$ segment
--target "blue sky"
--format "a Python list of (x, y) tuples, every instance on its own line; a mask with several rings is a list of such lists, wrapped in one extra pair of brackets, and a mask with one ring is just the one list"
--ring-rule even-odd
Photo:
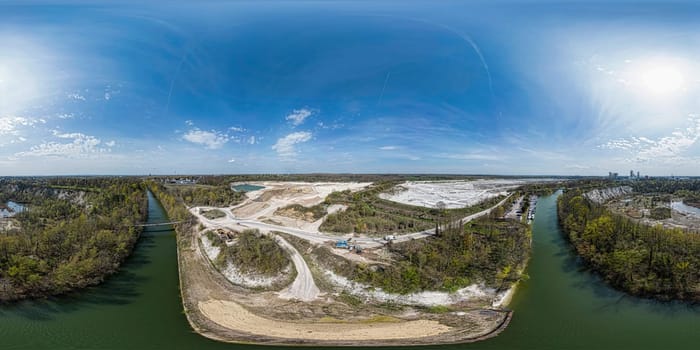
[(345, 172), (602, 175), (610, 171), (625, 173), (632, 169), (651, 175), (700, 175), (700, 7), (690, 2), (573, 2), (537, 1), (519, 2), (323, 2), (241, 2), (153, 3), (62, 2), (0, 2), (0, 175), (83, 174)]

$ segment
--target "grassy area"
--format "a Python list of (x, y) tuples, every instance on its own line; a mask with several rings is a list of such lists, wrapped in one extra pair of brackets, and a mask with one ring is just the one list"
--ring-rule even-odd
[(236, 243), (231, 246), (221, 245), (221, 251), (215, 262), (217, 266), (225, 266), (225, 262), (232, 262), (242, 273), (249, 273), (267, 276), (278, 276), (285, 268), (292, 263), (285, 251), (276, 243), (272, 237), (260, 234), (257, 230), (247, 230), (236, 235)]
[(671, 210), (670, 208), (662, 207), (657, 207), (650, 210), (650, 217), (653, 219), (658, 220), (662, 220), (671, 218)]
[(285, 216), (296, 219), (301, 219), (309, 222), (313, 222), (323, 218), (327, 212), (328, 204), (322, 203), (311, 207), (306, 207), (298, 204), (294, 204), (290, 205), (280, 208), (275, 211), (275, 215)]
[(211, 220), (221, 218), (226, 216), (226, 214), (222, 211), (218, 209), (214, 209), (210, 210), (202, 211), (201, 214), (206, 218)]

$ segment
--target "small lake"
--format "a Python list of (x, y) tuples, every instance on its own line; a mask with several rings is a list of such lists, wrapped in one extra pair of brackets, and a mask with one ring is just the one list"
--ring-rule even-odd
[(681, 213), (693, 215), (699, 217), (700, 217), (700, 208), (698, 208), (691, 206), (685, 204), (685, 203), (679, 201), (677, 202), (672, 202), (671, 204), (671, 208)]
[(264, 186), (260, 186), (248, 184), (240, 184), (232, 186), (233, 191), (244, 192), (249, 192), (263, 189), (265, 188)]
[(24, 211), (26, 207), (18, 203), (10, 201), (9, 200), (6, 204), (6, 205), (8, 209), (4, 208), (0, 209), (0, 218), (6, 218), (11, 217), (15, 215)]

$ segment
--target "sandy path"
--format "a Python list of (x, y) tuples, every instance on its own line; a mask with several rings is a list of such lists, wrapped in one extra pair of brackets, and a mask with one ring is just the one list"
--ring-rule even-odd
[(279, 294), (280, 298), (287, 299), (297, 299), (303, 301), (311, 301), (315, 299), (319, 296), (320, 292), (314, 281), (311, 271), (303, 258), (296, 248), (281, 237), (276, 236), (275, 239), (279, 245), (289, 252), (297, 272), (297, 276), (291, 285), (283, 290)]
[(356, 340), (377, 340), (408, 339), (439, 335), (448, 332), (452, 328), (431, 320), (420, 320), (392, 323), (301, 323), (280, 321), (264, 318), (253, 314), (233, 301), (213, 300), (199, 303), (198, 307), (204, 315), (219, 325), (252, 334), (270, 337), (298, 339), (351, 341)]

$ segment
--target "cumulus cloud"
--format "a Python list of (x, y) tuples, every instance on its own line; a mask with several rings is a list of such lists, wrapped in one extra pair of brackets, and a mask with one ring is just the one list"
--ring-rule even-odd
[(295, 126), (301, 125), (308, 117), (312, 115), (312, 111), (308, 109), (304, 108), (300, 109), (294, 110), (291, 114), (287, 115), (285, 119), (290, 122)]
[(683, 154), (700, 139), (700, 118), (694, 117), (689, 118), (690, 124), (687, 128), (673, 131), (670, 135), (652, 139), (644, 137), (634, 137), (611, 140), (598, 146), (602, 149), (622, 151), (630, 154), (628, 161), (641, 162), (672, 160), (677, 160), (683, 157)]
[(228, 160), (228, 163), (234, 163), (236, 160), (233, 158), (232, 158)]
[(49, 156), (67, 158), (83, 158), (111, 152), (111, 148), (106, 144), (107, 147), (99, 147), (102, 143), (100, 139), (90, 135), (86, 135), (82, 133), (61, 133), (54, 130), (53, 133), (55, 137), (62, 139), (70, 139), (71, 141), (67, 143), (56, 142), (54, 141), (47, 142), (31, 147), (29, 151), (21, 152), (15, 154), (16, 157), (44, 157)]
[(84, 96), (79, 93), (76, 92), (74, 93), (67, 94), (68, 99), (77, 100), (85, 101), (86, 99)]
[(397, 146), (383, 146), (378, 148), (381, 150), (385, 150), (387, 151), (399, 149), (398, 148)]
[(208, 149), (219, 149), (225, 144), (229, 141), (228, 135), (219, 132), (214, 130), (210, 131), (206, 131), (194, 128), (183, 135), (184, 139), (189, 142), (200, 145), (204, 145)]
[(14, 116), (5, 116), (0, 118), (0, 135), (17, 135), (19, 127), (30, 127), (40, 123), (46, 123), (46, 121), (42, 119), (37, 119), (29, 118)]
[(297, 154), (295, 147), (296, 144), (307, 142), (311, 139), (312, 135), (310, 132), (295, 132), (287, 135), (277, 140), (277, 142), (271, 148), (276, 151), (279, 157), (284, 160), (290, 160), (294, 158)]

